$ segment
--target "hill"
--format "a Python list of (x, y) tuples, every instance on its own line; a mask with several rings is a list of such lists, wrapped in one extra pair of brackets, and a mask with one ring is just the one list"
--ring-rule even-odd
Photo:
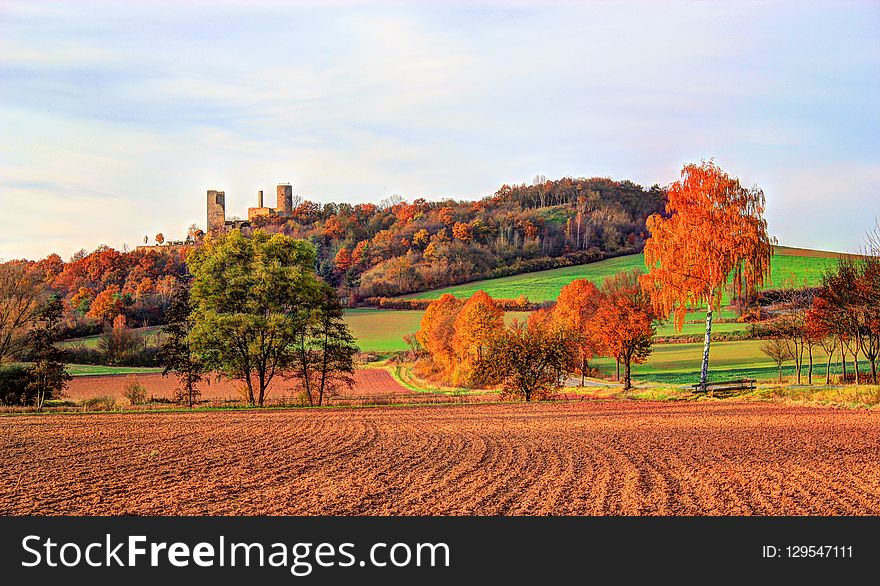
[[(515, 298), (524, 293), (532, 303), (555, 300), (562, 287), (574, 280), (584, 278), (599, 284), (607, 277), (622, 271), (645, 268), (643, 254), (634, 254), (593, 263), (521, 274), (507, 277), (477, 281), (457, 286), (443, 288), (407, 296), (409, 298), (434, 299), (448, 292), (458, 297), (468, 297), (478, 290), (483, 290), (495, 298)], [(771, 281), (766, 288), (782, 288), (791, 283), (813, 285), (818, 284), (824, 271), (835, 264), (840, 256), (850, 256), (841, 253), (777, 246), (771, 265)]]

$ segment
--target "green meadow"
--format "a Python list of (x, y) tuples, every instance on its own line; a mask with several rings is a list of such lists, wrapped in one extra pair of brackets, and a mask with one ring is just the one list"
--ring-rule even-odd
[[(361, 350), (365, 352), (385, 352), (404, 351), (409, 349), (403, 339), (404, 335), (414, 333), (419, 329), (423, 311), (419, 310), (388, 310), (366, 309), (353, 309), (345, 311), (345, 321), (349, 326)], [(505, 318), (509, 324), (514, 319), (526, 319), (529, 312), (505, 312)]]
[[(524, 293), (531, 302), (541, 302), (556, 299), (562, 287), (576, 279), (589, 279), (598, 285), (607, 277), (622, 271), (645, 268), (643, 254), (635, 254), (587, 264), (546, 270), (500, 278), (483, 280), (406, 296), (408, 298), (437, 298), (447, 292), (458, 297), (468, 297), (480, 289), (495, 298), (515, 298)], [(789, 283), (814, 285), (819, 283), (823, 273), (837, 262), (835, 253), (785, 248), (779, 247), (771, 262), (771, 279), (766, 288), (782, 287)]]

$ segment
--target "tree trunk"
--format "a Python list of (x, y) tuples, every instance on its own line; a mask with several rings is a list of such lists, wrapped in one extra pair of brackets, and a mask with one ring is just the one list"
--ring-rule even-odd
[(813, 363), (813, 357), (812, 346), (810, 345), (808, 349), (809, 362), (808, 375), (808, 385), (812, 386)]
[(616, 358), (616, 381), (620, 383), (620, 362), (619, 358)]
[(826, 378), (825, 383), (826, 385), (830, 385), (830, 365), (832, 361), (833, 353), (833, 352), (828, 355), (826, 363), (826, 372), (825, 370)]
[(582, 357), (581, 370), (581, 378), (580, 387), (584, 387), (585, 379), (585, 373), (587, 362), (586, 358)]
[(846, 374), (846, 356), (845, 347), (842, 343), (840, 344), (841, 350), (841, 356), (842, 378), (842, 383), (845, 384)]
[(246, 380), (247, 384), (248, 392), (248, 401), (249, 405), (253, 406), (255, 402), (254, 394), (253, 391), (253, 387), (250, 374), (249, 374)]
[(631, 359), (627, 358), (624, 360), (625, 368), (625, 373), (624, 390), (630, 390), (632, 386), (631, 383)]
[(708, 374), (709, 356), (711, 337), (712, 311), (711, 306), (707, 309), (706, 324), (703, 357), (701, 367), (701, 374), (700, 383), (702, 391), (706, 393), (708, 380)]
[(859, 377), (858, 350), (857, 348), (853, 353), (853, 362), (854, 370), (855, 384), (858, 385), (860, 384)]

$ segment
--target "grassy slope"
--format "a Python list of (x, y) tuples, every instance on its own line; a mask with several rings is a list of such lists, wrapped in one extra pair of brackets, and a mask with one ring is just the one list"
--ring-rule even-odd
[[(345, 319), (357, 341), (361, 351), (376, 352), (403, 351), (409, 349), (402, 339), (405, 334), (414, 333), (419, 329), (423, 312), (418, 310), (399, 310), (354, 309), (345, 311)], [(528, 312), (506, 312), (505, 317), (509, 323), (512, 319), (526, 319)]]
[[(450, 293), (459, 297), (468, 297), (481, 288), (494, 298), (515, 298), (524, 293), (532, 303), (556, 299), (563, 286), (576, 279), (586, 278), (599, 284), (607, 277), (618, 272), (637, 268), (644, 269), (644, 256), (639, 254), (615, 258), (594, 263), (535, 272), (494, 279), (484, 280), (407, 296), (413, 298), (436, 298), (445, 293)], [(817, 284), (825, 270), (836, 263), (837, 253), (778, 247), (771, 266), (771, 281), (767, 287), (780, 287), (793, 279), (800, 285), (806, 278), (807, 284)]]

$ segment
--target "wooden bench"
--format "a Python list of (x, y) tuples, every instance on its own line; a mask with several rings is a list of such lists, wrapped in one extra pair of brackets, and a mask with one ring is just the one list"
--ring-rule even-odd
[(744, 392), (756, 390), (756, 379), (740, 379), (737, 380), (714, 382), (707, 383), (705, 391), (700, 383), (692, 385), (693, 393), (701, 393), (706, 392), (711, 396), (721, 395), (719, 396), (730, 395), (739, 392)]

